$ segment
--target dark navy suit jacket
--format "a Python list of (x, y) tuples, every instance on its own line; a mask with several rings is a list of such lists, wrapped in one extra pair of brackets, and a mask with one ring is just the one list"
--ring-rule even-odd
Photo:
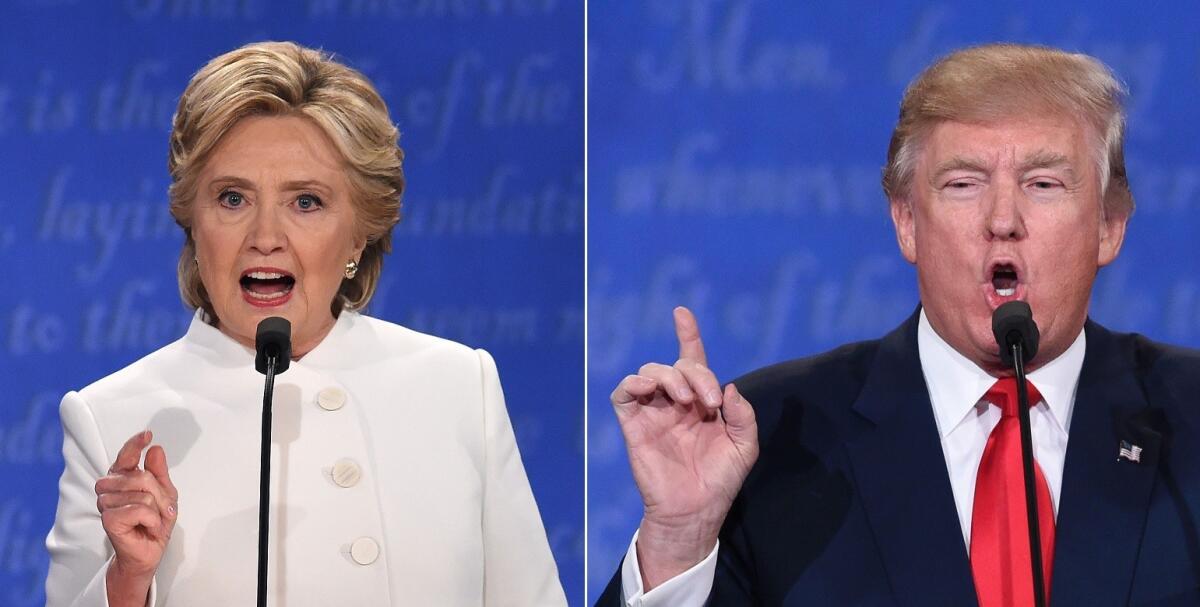
[[(710, 605), (871, 606), (968, 606), (977, 604), (969, 562), (917, 349), (917, 313), (884, 339), (844, 346), (821, 356), (782, 363), (746, 375), (734, 382), (756, 409), (762, 451), (724, 524)], [(1051, 606), (1200, 606), (1200, 352), (1157, 344), (1141, 336), (1113, 333), (1090, 321), (1086, 325), (1086, 352), (1071, 420), (1057, 522)], [(619, 571), (596, 604), (608, 607), (622, 605)], [(1140, 463), (1117, 459), (1122, 439), (1142, 448)]]

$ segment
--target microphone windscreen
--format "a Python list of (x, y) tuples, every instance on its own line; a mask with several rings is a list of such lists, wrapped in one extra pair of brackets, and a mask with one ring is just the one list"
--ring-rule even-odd
[(1001, 305), (994, 311), (992, 321), (993, 333), (999, 347), (999, 354), (1004, 364), (1010, 367), (1013, 363), (1011, 346), (1015, 343), (1021, 343), (1026, 364), (1036, 356), (1038, 349), (1040, 333), (1033, 319), (1031, 308), (1025, 301), (1011, 301)]
[(291, 354), (290, 323), (287, 319), (280, 317), (268, 317), (258, 324), (256, 334), (256, 350), (255, 367), (258, 372), (266, 374), (268, 358), (272, 356), (276, 357), (275, 373), (280, 374), (287, 370), (290, 364)]

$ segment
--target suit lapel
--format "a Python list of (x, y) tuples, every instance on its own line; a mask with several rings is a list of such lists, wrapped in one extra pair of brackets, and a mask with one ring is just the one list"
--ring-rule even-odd
[[(1161, 448), (1161, 433), (1135, 373), (1135, 356), (1130, 342), (1120, 343), (1114, 335), (1090, 321), (1086, 327), (1087, 348), (1071, 419), (1056, 533), (1056, 545), (1051, 594), (1054, 605), (1125, 605), (1128, 599)], [(1139, 463), (1117, 458), (1122, 439), (1141, 448)]]
[(846, 445), (857, 488), (897, 602), (903, 605), (973, 605), (976, 600), (971, 574), (943, 453), (918, 356), (917, 343), (918, 313), (882, 340), (854, 409), (875, 425)]

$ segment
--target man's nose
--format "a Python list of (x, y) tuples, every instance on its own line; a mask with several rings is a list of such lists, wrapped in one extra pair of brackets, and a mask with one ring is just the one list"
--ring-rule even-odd
[(990, 207), (986, 220), (986, 228), (990, 239), (1014, 240), (1023, 238), (1026, 234), (1021, 211), (1022, 192), (1018, 183), (1000, 183), (990, 201)]
[(286, 246), (287, 238), (282, 221), (281, 210), (278, 205), (268, 202), (255, 207), (254, 214), (247, 238), (247, 245), (250, 250), (266, 255), (283, 250)]

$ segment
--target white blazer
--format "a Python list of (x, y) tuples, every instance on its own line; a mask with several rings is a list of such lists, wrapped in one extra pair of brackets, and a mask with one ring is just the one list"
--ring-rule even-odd
[[(346, 310), (322, 343), (275, 378), (269, 547), (269, 599), (272, 606), (562, 606), (566, 602), (508, 418), (494, 361), (487, 353)], [(98, 516), (94, 483), (108, 471), (122, 443), (146, 428), (165, 449), (171, 476), (180, 493), (177, 525), (155, 577), (150, 604), (174, 607), (252, 605), (256, 595), (258, 497), (263, 376), (253, 369), (254, 353), (202, 321), (199, 312), (184, 337), (61, 401), (65, 465), (55, 523), (46, 541), (52, 559), (46, 583), (47, 606), (106, 606), (105, 571), (113, 553)]]

